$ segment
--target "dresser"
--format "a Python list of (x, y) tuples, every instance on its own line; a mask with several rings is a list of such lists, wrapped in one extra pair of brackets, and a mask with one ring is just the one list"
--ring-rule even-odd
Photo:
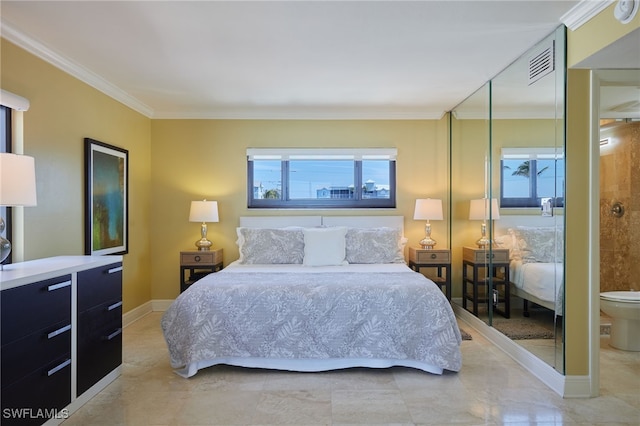
[(120, 374), (122, 358), (122, 256), (62, 256), (7, 265), (0, 272), (1, 335), (0, 364), (1, 399), (0, 422), (4, 425), (25, 425), (58, 424), (112, 381)]

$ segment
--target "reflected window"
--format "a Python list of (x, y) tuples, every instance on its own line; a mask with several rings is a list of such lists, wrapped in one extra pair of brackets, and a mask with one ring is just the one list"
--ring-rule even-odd
[(563, 154), (554, 148), (537, 148), (503, 148), (501, 158), (501, 207), (541, 207), (543, 201), (549, 201), (553, 207), (562, 207), (564, 203), (564, 185), (565, 177)]

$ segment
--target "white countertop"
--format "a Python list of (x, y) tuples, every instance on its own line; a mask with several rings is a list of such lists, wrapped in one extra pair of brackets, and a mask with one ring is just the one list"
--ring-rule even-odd
[(107, 256), (60, 256), (40, 259), (6, 265), (0, 273), (0, 290), (4, 290), (35, 282), (57, 277), (63, 275), (107, 265), (114, 263), (121, 262), (123, 259), (121, 255), (109, 255)]

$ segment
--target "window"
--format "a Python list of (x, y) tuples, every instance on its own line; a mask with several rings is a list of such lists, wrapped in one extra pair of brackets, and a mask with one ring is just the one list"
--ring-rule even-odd
[(564, 203), (564, 157), (561, 151), (551, 148), (503, 148), (501, 158), (501, 207), (540, 207), (543, 200), (550, 199), (552, 205), (556, 207), (562, 207)]
[(384, 208), (395, 207), (395, 169), (396, 149), (382, 149), (247, 149), (248, 169), (248, 208)]

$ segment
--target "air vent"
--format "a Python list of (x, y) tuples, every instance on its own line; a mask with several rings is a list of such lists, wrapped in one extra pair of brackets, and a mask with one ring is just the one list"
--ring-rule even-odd
[(555, 44), (553, 40), (552, 43), (530, 59), (529, 62), (528, 84), (531, 85), (546, 75), (554, 71), (555, 67), (555, 61), (554, 48)]

